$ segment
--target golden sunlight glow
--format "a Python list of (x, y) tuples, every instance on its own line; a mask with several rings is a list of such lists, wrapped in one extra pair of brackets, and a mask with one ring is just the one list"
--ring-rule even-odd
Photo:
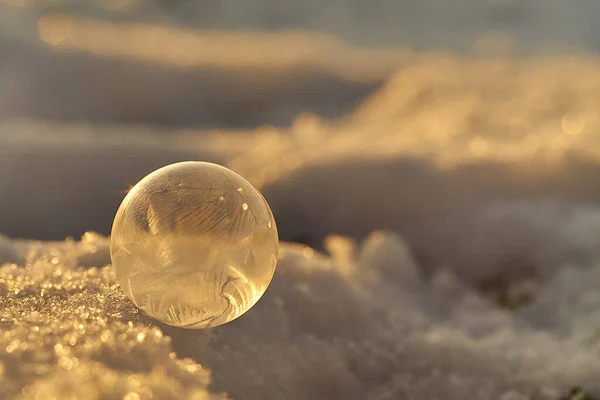
[[(333, 36), (292, 31), (275, 33), (253, 32), (195, 31), (141, 23), (119, 23), (75, 17), (64, 14), (48, 14), (38, 19), (39, 38), (42, 42), (57, 49), (84, 52), (107, 57), (121, 57), (184, 67), (213, 66), (223, 68), (281, 68), (297, 66), (312, 66), (330, 69), (364, 79), (371, 79), (394, 70), (405, 60), (408, 53), (404, 51), (385, 49), (376, 50), (352, 48)], [(376, 66), (371, 62), (377, 58)]]
[(40, 39), (51, 46), (61, 46), (59, 45), (73, 36), (73, 24), (71, 19), (67, 17), (60, 18), (48, 17), (43, 16), (38, 21), (38, 26)]
[(469, 142), (469, 149), (473, 154), (474, 155), (479, 157), (480, 156), (484, 156), (488, 149), (488, 143), (485, 139), (480, 137), (476, 137)]
[(561, 120), (562, 128), (563, 132), (571, 136), (575, 136), (582, 132), (585, 128), (585, 121), (576, 117), (572, 116), (564, 115)]

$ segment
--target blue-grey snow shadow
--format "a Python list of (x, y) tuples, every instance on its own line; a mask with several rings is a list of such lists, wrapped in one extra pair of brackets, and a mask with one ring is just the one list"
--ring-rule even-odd
[(353, 81), (318, 68), (304, 67), (285, 68), (277, 71), (272, 69), (230, 70), (205, 67), (199, 68), (186, 68), (99, 57), (84, 54), (54, 53), (40, 46), (27, 45), (0, 37), (0, 117), (30, 117), (61, 121), (86, 121), (96, 123), (131, 123), (181, 126), (242, 128), (263, 125), (288, 126), (300, 112), (310, 112), (329, 118), (341, 116), (353, 110), (359, 101), (379, 86), (383, 78), (365, 82)]
[(70, 145), (66, 143), (62, 146), (34, 145), (0, 147), (0, 232), (9, 236), (45, 240), (64, 240), (67, 236), (77, 237), (90, 230), (108, 235), (117, 209), (129, 188), (150, 172), (167, 164), (179, 161), (194, 160), (223, 162), (215, 157), (198, 152), (167, 150), (157, 147), (136, 144), (92, 145)]
[(596, 183), (600, 168), (597, 163), (573, 156), (564, 165), (560, 172), (536, 173), (525, 168), (501, 163), (482, 162), (443, 171), (421, 160), (401, 158), (390, 161), (365, 161), (349, 160), (332, 165), (310, 166), (299, 170), (265, 188), (263, 192), (273, 210), (282, 240), (303, 242), (322, 249), (323, 240), (328, 234), (337, 233), (361, 240), (373, 230), (392, 230), (405, 238), (424, 267), (450, 266), (459, 274), (471, 280), (489, 279), (494, 271), (513, 269), (516, 274), (525, 273), (543, 274), (566, 261), (584, 261), (600, 248), (600, 187)]

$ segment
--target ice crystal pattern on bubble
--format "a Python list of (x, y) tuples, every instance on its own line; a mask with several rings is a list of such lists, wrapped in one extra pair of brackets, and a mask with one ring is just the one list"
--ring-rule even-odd
[(164, 167), (148, 175), (129, 191), (118, 210), (113, 225), (111, 239), (111, 256), (118, 280), (126, 295), (139, 307), (155, 319), (174, 326), (192, 328), (203, 328), (224, 324), (240, 316), (255, 304), (266, 290), (273, 276), (277, 261), (278, 235), (272, 212), (262, 195), (243, 178), (225, 167), (205, 162), (183, 162)]

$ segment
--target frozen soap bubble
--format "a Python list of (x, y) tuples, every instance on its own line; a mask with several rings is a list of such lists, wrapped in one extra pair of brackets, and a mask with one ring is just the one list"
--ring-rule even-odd
[(111, 256), (117, 279), (127, 296), (140, 308), (155, 319), (173, 326), (189, 328), (203, 328), (221, 325), (239, 317), (254, 305), (267, 289), (276, 268), (278, 249), (278, 234), (273, 215), (265, 199), (253, 186), (240, 176), (227, 168), (207, 162), (182, 162), (160, 168), (144, 178), (130, 190), (117, 211), (111, 233)]

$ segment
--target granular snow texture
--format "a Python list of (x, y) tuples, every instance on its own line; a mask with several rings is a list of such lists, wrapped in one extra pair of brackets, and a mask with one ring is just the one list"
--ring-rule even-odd
[[(449, 269), (439, 269), (426, 280), (405, 244), (395, 233), (375, 232), (360, 247), (344, 237), (331, 236), (326, 240), (329, 256), (303, 246), (283, 243), (278, 271), (265, 296), (250, 312), (232, 323), (212, 330), (184, 330), (164, 326), (143, 315), (122, 293), (109, 266), (108, 240), (96, 234), (86, 234), (81, 242), (69, 241), (60, 243), (18, 242), (14, 247), (25, 256), (25, 267), (9, 263), (0, 269), (0, 301), (2, 334), (0, 338), (0, 398), (112, 399), (116, 398), (203, 399), (215, 398), (256, 399), (557, 399), (578, 384), (590, 391), (599, 391), (600, 361), (597, 354), (598, 297), (595, 293), (600, 280), (598, 269), (566, 266), (553, 277), (533, 302), (515, 314), (502, 309), (459, 280)], [(15, 253), (9, 249), (2, 257)]]

